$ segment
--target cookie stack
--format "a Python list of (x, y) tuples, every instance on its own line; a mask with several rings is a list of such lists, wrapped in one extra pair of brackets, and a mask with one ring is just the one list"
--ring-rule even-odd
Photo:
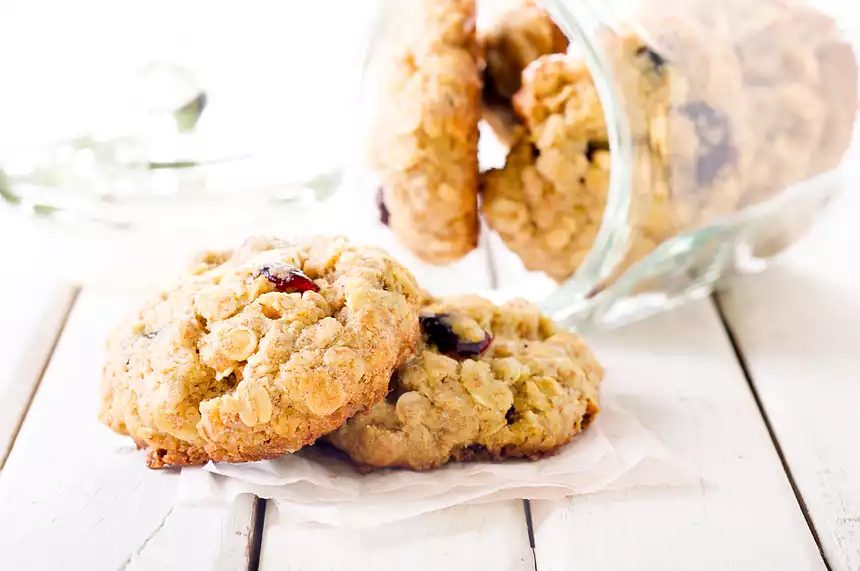
[[(520, 0), (478, 36), (474, 27), (475, 1), (460, 0), (423, 0), (408, 3), (413, 27), (423, 33), (407, 35), (378, 57), (396, 63), (399, 73), (382, 74), (378, 118), (372, 128), (373, 167), (380, 184), (380, 206), (392, 231), (424, 261), (439, 264), (457, 259), (476, 246), (478, 211), (529, 270), (542, 271), (559, 282), (571, 277), (588, 254), (602, 223), (612, 169), (604, 110), (588, 69), (578, 57), (567, 52), (567, 40), (549, 17), (530, 0)], [(789, 186), (838, 166), (849, 146), (856, 116), (858, 73), (855, 55), (832, 19), (793, 0), (728, 0), (723, 2), (668, 0), (644, 4), (635, 29), (647, 31), (647, 39), (618, 25), (598, 39), (609, 68), (606, 72), (620, 95), (632, 145), (629, 251), (620, 271), (646, 256), (665, 240), (771, 198)], [(481, 115), (510, 150), (504, 168), (477, 173), (477, 121)], [(460, 53), (457, 65), (438, 66), (440, 53)], [(482, 101), (475, 95), (482, 80)]]
[(146, 453), (150, 468), (201, 464), (208, 461), (245, 462), (271, 458), (300, 449), (325, 436), (361, 466), (394, 466), (425, 470), (453, 460), (536, 458), (549, 454), (581, 432), (599, 411), (598, 388), (603, 374), (600, 365), (577, 335), (559, 329), (528, 302), (515, 301), (498, 306), (476, 296), (428, 300), (408, 270), (381, 250), (357, 246), (337, 236), (296, 243), (270, 238), (255, 238), (232, 250), (202, 254), (187, 275), (152, 299), (110, 333), (102, 381), (100, 419), (114, 431), (131, 437)]

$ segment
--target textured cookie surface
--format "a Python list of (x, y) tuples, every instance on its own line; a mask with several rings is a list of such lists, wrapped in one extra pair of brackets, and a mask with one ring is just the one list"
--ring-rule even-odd
[(524, 85), (514, 101), (525, 125), (515, 136), (504, 168), (489, 171), (482, 176), (482, 211), (489, 226), (498, 232), (509, 248), (519, 255), (528, 269), (544, 271), (557, 280), (564, 280), (577, 268), (593, 243), (602, 218), (609, 183), (610, 161), (603, 111), (585, 65), (563, 55), (550, 55), (538, 59), (526, 69)]
[[(606, 57), (613, 69), (632, 136), (632, 161), (628, 166), (630, 179), (629, 250), (616, 275), (648, 255), (665, 240), (767, 199), (788, 186), (838, 165), (849, 145), (857, 104), (857, 67), (850, 46), (840, 40), (831, 19), (789, 1), (773, 0), (751, 4), (735, 0), (725, 3), (682, 3), (674, 9), (647, 15), (642, 24), (650, 32), (649, 43), (631, 32), (605, 38)], [(608, 136), (593, 82), (582, 64), (562, 55), (540, 57), (525, 70), (521, 89), (513, 99), (523, 125), (504, 168), (482, 175), (483, 211), (488, 223), (531, 270), (542, 270), (559, 281), (574, 273), (594, 244), (606, 205), (609, 176)], [(730, 26), (742, 14), (743, 25)]]
[(540, 8), (531, 0), (519, 0), (495, 18), (483, 33), (481, 39), (485, 52), (486, 65), (484, 73), (483, 116), (501, 141), (507, 144), (511, 143), (518, 120), (511, 107), (511, 101), (515, 93), (520, 89), (522, 72), (533, 61), (544, 55), (565, 52), (569, 41), (545, 11)]
[(100, 420), (117, 432), (131, 436), (139, 446), (147, 448), (150, 467), (203, 463), (209, 459), (236, 462), (269, 458), (298, 449), (339, 426), (354, 413), (384, 397), (391, 371), (413, 351), (419, 337), (418, 316), (421, 294), (411, 274), (381, 250), (358, 247), (341, 238), (319, 238), (300, 245), (270, 238), (255, 238), (233, 251), (205, 254), (191, 273), (150, 301), (112, 331), (107, 344), (107, 359), (102, 380)]
[(371, 165), (379, 181), (385, 221), (398, 238), (421, 259), (430, 263), (441, 264), (457, 260), (476, 247), (478, 233), (477, 200), (478, 169), (477, 154), (481, 86), (474, 18), (474, 0), (420, 0), (401, 7), (405, 13), (398, 23), (403, 29), (403, 38), (392, 40), (379, 56), (381, 62), (376, 74), (375, 112), (371, 128)]
[[(748, 128), (760, 135), (753, 138), (754, 149), (748, 170), (743, 200), (745, 204), (759, 202), (772, 196), (786, 186), (838, 166), (850, 145), (856, 117), (858, 94), (858, 70), (854, 52), (833, 19), (796, 0), (776, 0), (750, 5), (740, 0), (727, 0), (727, 6), (744, 15), (743, 24), (737, 31), (737, 52), (748, 105)], [(720, 11), (713, 6), (703, 6), (702, 20), (722, 25)]]
[(488, 88), (504, 99), (510, 100), (521, 86), (521, 73), (531, 62), (544, 55), (564, 52), (569, 44), (566, 37), (554, 23), (547, 13), (531, 0), (524, 0), (507, 10), (494, 21), (482, 35), (482, 40), (486, 54), (486, 81)]
[(356, 416), (328, 438), (337, 447), (347, 452), (358, 465), (429, 469), (453, 460), (499, 459), (524, 457), (535, 458), (551, 453), (579, 433), (599, 411), (598, 389), (604, 372), (582, 340), (575, 334), (560, 330), (528, 302), (514, 301), (498, 306), (472, 295), (435, 301), (421, 309), (423, 340), (414, 356), (395, 372), (387, 398)]

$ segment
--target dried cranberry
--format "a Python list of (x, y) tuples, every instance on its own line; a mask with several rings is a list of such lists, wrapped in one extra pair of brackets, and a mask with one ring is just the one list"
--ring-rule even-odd
[(679, 106), (678, 110), (693, 122), (697, 138), (702, 148), (696, 160), (696, 178), (698, 186), (709, 187), (714, 183), (721, 169), (736, 161), (736, 152), (732, 144), (731, 125), (727, 116), (701, 101), (692, 101)]
[(261, 268), (259, 275), (264, 277), (275, 286), (276, 291), (284, 293), (299, 293), (307, 291), (319, 291), (319, 286), (298, 268), (285, 264), (277, 264), (269, 266), (265, 266)]
[(473, 357), (481, 354), (492, 344), (492, 336), (485, 332), (484, 340), (474, 342), (461, 340), (447, 321), (448, 314), (437, 314), (433, 315), (419, 316), (420, 324), (427, 340), (438, 348), (440, 352), (461, 357)]
[(378, 190), (376, 198), (377, 205), (379, 212), (380, 222), (386, 226), (388, 226), (389, 222), (390, 213), (384, 201), (384, 196), (383, 189), (380, 187)]

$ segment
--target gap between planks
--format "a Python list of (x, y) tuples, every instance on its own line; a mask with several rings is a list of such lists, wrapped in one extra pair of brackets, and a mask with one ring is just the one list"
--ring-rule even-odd
[[(491, 238), (491, 231), (482, 220), (481, 235), (481, 243), (486, 252), (487, 258), (487, 270), (491, 289), (498, 289), (500, 282), (498, 259), (499, 255), (494, 250), (493, 241)], [(532, 552), (533, 562), (535, 571), (538, 571), (537, 564), (537, 557), (535, 551), (535, 542), (530, 500), (524, 498), (522, 501), (523, 505), (523, 509), (527, 530), (529, 545)]]
[[(498, 289), (500, 284), (499, 263), (501, 252), (496, 252), (495, 247), (505, 247), (498, 243), (494, 247), (491, 231), (482, 220), (480, 240), (483, 248), (486, 252), (487, 260), (487, 270), (491, 289)], [(535, 571), (537, 571), (537, 557), (535, 551), (535, 544), (533, 524), (530, 500), (523, 498), (522, 502), (529, 543), (531, 549)]]
[[(718, 295), (722, 310), (746, 362), (750, 378), (805, 504), (831, 568), (838, 571), (860, 571), (860, 462), (856, 436), (860, 430), (857, 404), (860, 400), (860, 386), (857, 382), (860, 363), (857, 353), (857, 323), (860, 319), (860, 269), (856, 262), (860, 233), (855, 217), (860, 207), (860, 195), (846, 187), (802, 240), (797, 241), (767, 272), (753, 276), (740, 276), (729, 281)], [(849, 181), (860, 180), (860, 170), (853, 168)]]
[(607, 369), (606, 393), (611, 393), (683, 464), (699, 475), (696, 485), (648, 489), (634, 489), (577, 496), (574, 501), (531, 501), (538, 569), (542, 571), (563, 571), (574, 568), (641, 571), (742, 569), (822, 571), (826, 568), (799, 507), (712, 303), (703, 300), (608, 333), (587, 336)]
[[(80, 291), (80, 287), (64, 284), (59, 284), (51, 287), (52, 291), (47, 298), (36, 298), (48, 300), (33, 322), (23, 324), (35, 328), (17, 340), (25, 343), (23, 347), (12, 347), (21, 350), (20, 363), (17, 356), (10, 355), (13, 369), (4, 372), (9, 375), (7, 382), (0, 378), (0, 390), (6, 385), (0, 404), (0, 472), (15, 444), (28, 411), (39, 388), (43, 377)], [(14, 298), (16, 306), (23, 307), (29, 316), (34, 305), (28, 303), (20, 306)]]
[(800, 509), (821, 556), (827, 571), (833, 571), (822, 545), (818, 532), (810, 515), (808, 507), (797, 484), (769, 418), (751, 376), (747, 361), (736, 337), (728, 321), (718, 294), (711, 297), (715, 306), (721, 322), (748, 385), (754, 401), (764, 422), (765, 426), (773, 444)]
[(104, 340), (111, 325), (137, 301), (137, 296), (87, 288), (77, 297), (21, 428), (0, 479), (0, 569), (43, 568), (112, 568), (177, 570), (182, 569), (247, 569), (254, 503), (250, 496), (237, 498), (227, 510), (220, 506), (175, 504), (179, 475), (175, 470), (153, 471), (145, 467), (144, 457), (127, 439), (112, 433), (96, 419), (99, 392), (98, 379), (104, 357)]
[(252, 530), (249, 538), (247, 554), (248, 562), (247, 571), (258, 571), (260, 564), (260, 559), (262, 548), (263, 534), (267, 505), (267, 500), (255, 496)]

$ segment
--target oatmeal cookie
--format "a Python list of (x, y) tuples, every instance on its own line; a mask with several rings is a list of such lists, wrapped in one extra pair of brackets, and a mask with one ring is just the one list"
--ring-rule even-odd
[(610, 158), (602, 108), (585, 65), (564, 55), (550, 55), (538, 59), (526, 70), (524, 86), (514, 100), (526, 126), (515, 135), (505, 168), (490, 170), (482, 175), (482, 212), (489, 227), (496, 231), (511, 250), (518, 254), (528, 269), (543, 271), (561, 282), (573, 273), (590, 249), (600, 225), (609, 184)]
[[(633, 137), (631, 246), (619, 272), (642, 258), (665, 239), (707, 218), (733, 211), (740, 200), (741, 149), (748, 148), (746, 133), (734, 131), (730, 118), (741, 115), (738, 109), (727, 110), (723, 97), (736, 104), (741, 101), (739, 76), (731, 54), (689, 52), (684, 65), (701, 71), (699, 77), (680, 76), (672, 66), (634, 34), (614, 38), (607, 51), (616, 68)], [(523, 73), (523, 86), (514, 98), (514, 106), (524, 125), (503, 169), (486, 172), (482, 179), (482, 210), (488, 223), (523, 261), (527, 269), (543, 271), (559, 282), (574, 274), (593, 245), (603, 217), (609, 185), (611, 160), (603, 108), (586, 64), (567, 55), (556, 54), (538, 58)], [(707, 42), (706, 32), (685, 33), (670, 36), (680, 46), (693, 41)], [(672, 100), (677, 92), (685, 93), (685, 101)]]
[[(618, 68), (624, 69), (623, 87), (632, 106), (647, 115), (648, 142), (657, 163), (666, 169), (664, 177), (684, 230), (707, 223), (742, 206), (764, 201), (791, 185), (839, 165), (851, 141), (857, 105), (857, 65), (851, 46), (841, 39), (836, 23), (830, 17), (794, 0), (763, 0), (751, 3), (740, 0), (717, 2), (668, 0), (643, 25), (651, 33), (647, 44), (632, 33), (607, 43)], [(655, 91), (664, 102), (650, 101), (644, 106), (639, 101), (643, 79), (660, 67), (667, 92)], [(646, 54), (651, 61), (624, 67), (638, 51)]]
[[(649, 33), (648, 42), (633, 32), (605, 37), (605, 55), (613, 70), (632, 137), (630, 238), (628, 256), (616, 270), (619, 274), (673, 236), (712, 223), (746, 205), (766, 200), (788, 186), (838, 165), (847, 149), (853, 129), (857, 95), (857, 67), (850, 46), (840, 41), (834, 23), (827, 17), (786, 0), (749, 3), (735, 0), (725, 3), (684, 3), (643, 17), (642, 25)], [(489, 224), (522, 259), (528, 268), (542, 270), (559, 281), (573, 274), (591, 247), (606, 204), (607, 175), (594, 187), (574, 182), (589, 162), (585, 149), (604, 148), (608, 136), (594, 85), (583, 64), (560, 54), (541, 57), (527, 68), (513, 103), (525, 129), (517, 138), (504, 169), (485, 174), (483, 211)]]
[(564, 52), (569, 45), (565, 35), (554, 23), (547, 13), (530, 0), (517, 0), (514, 5), (498, 16), (480, 37), (485, 50), (486, 66), (484, 72), (483, 117), (504, 144), (512, 143), (515, 128), (519, 121), (512, 108), (511, 101), (515, 93), (520, 89), (522, 72), (531, 62), (544, 55)]
[(481, 83), (479, 68), (479, 53), (474, 24), (474, 0), (421, 0), (411, 2), (398, 25), (403, 28), (404, 38), (392, 41), (381, 58), (385, 60), (377, 76), (376, 110), (371, 130), (371, 166), (378, 177), (381, 190), (381, 210), (388, 225), (398, 238), (422, 260), (437, 265), (457, 260), (476, 247), (478, 234), (477, 197), (478, 164), (477, 157)]
[(521, 86), (521, 74), (530, 63), (544, 55), (564, 52), (568, 46), (568, 41), (565, 35), (554, 23), (548, 14), (531, 0), (522, 0), (498, 17), (482, 35), (481, 39), (484, 47), (486, 60), (485, 79), (485, 88), (490, 92), (505, 100), (510, 101)]
[[(843, 40), (836, 23), (832, 18), (794, 0), (771, 0), (750, 4), (737, 0), (727, 0), (727, 9), (744, 15), (733, 34), (749, 109), (747, 114), (749, 128), (757, 135), (744, 195), (744, 204), (760, 202), (774, 195), (787, 186), (835, 167), (840, 163), (851, 142), (856, 115), (858, 92), (858, 73), (856, 60), (850, 43)], [(702, 5), (697, 16), (710, 25), (723, 26), (725, 17), (714, 6)]]
[(423, 340), (414, 356), (394, 373), (387, 398), (354, 418), (327, 438), (361, 466), (433, 468), (452, 460), (504, 459), (525, 457), (534, 459), (550, 454), (577, 435), (599, 412), (598, 392), (604, 371), (578, 335), (561, 330), (529, 303), (518, 300), (497, 306), (475, 295), (436, 300), (421, 309)]
[(107, 359), (102, 378), (100, 419), (116, 432), (131, 436), (139, 446), (146, 448), (149, 467), (204, 463), (208, 460), (239, 462), (269, 458), (297, 450), (343, 424), (352, 415), (384, 397), (392, 370), (414, 351), (419, 335), (418, 316), (422, 295), (411, 273), (380, 250), (358, 247), (341, 238), (318, 238), (302, 244), (258, 237), (231, 252), (217, 252), (201, 257), (189, 275), (147, 303), (113, 330), (107, 342)]
[(632, 32), (609, 38), (606, 43), (608, 56), (616, 70), (633, 136), (632, 202), (630, 215), (634, 242), (623, 266), (627, 267), (649, 253), (665, 239), (735, 211), (740, 204), (753, 148), (753, 132), (749, 129), (739, 62), (732, 47), (711, 31), (674, 15), (666, 15), (649, 21), (646, 28), (653, 33), (649, 44)]

